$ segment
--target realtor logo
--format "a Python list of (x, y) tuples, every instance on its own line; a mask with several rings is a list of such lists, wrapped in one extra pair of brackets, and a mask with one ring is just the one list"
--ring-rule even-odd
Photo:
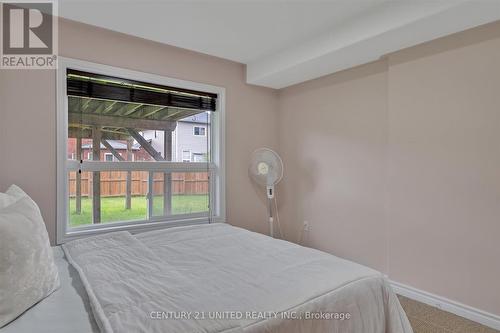
[(1, 9), (1, 26), (2, 30), (1, 37), (1, 57), (0, 68), (23, 69), (49, 69), (56, 68), (57, 62), (57, 31), (56, 2), (44, 0), (35, 2), (27, 1), (0, 1)]

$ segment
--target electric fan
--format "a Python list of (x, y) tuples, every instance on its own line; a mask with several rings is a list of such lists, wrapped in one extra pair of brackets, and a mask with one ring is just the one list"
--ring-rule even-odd
[[(259, 185), (266, 186), (266, 189), (269, 206), (269, 224), (270, 236), (274, 238), (273, 199), (277, 215), (278, 214), (275, 196), (275, 185), (282, 179), (283, 173), (283, 164), (279, 155), (274, 151), (268, 148), (260, 148), (253, 152), (249, 168), (249, 174)], [(279, 218), (277, 218), (278, 226), (279, 228)], [(281, 227), (279, 231), (281, 232)]]

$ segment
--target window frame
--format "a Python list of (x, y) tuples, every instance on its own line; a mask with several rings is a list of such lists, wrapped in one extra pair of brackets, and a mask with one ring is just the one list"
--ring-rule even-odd
[[(198, 163), (195, 161), (197, 156), (202, 157), (202, 160), (205, 154), (201, 153), (196, 153), (192, 152), (191, 154), (191, 158), (194, 163)], [(204, 162), (198, 162), (201, 163), (206, 163)]]
[[(182, 150), (181, 157), (181, 162), (186, 163), (190, 163), (191, 161), (191, 151), (189, 150)], [(188, 153), (189, 157), (188, 159), (185, 158), (184, 153)]]
[[(199, 137), (197, 136), (206, 137), (207, 130), (206, 127), (207, 126), (195, 125), (193, 127), (193, 136)], [(204, 134), (197, 134), (195, 133), (196, 129), (196, 128), (201, 129), (199, 130), (203, 129)]]
[[(59, 57), (57, 73), (57, 220), (57, 244), (61, 244), (70, 240), (82, 237), (111, 231), (126, 230), (134, 232), (159, 229), (182, 225), (225, 222), (226, 218), (225, 185), (225, 88), (189, 81), (183, 80), (106, 65), (99, 64), (71, 58)], [(68, 68), (100, 74), (121, 77), (139, 81), (213, 93), (217, 95), (217, 106), (216, 111), (210, 114), (211, 122), (210, 140), (212, 144), (210, 157), (211, 161), (207, 170), (207, 163), (181, 162), (140, 162), (116, 161), (110, 162), (85, 160), (81, 167), (82, 171), (104, 171), (108, 170), (127, 171), (133, 166), (135, 170), (166, 172), (209, 172), (210, 188), (209, 198), (210, 206), (209, 213), (197, 213), (166, 216), (137, 221), (116, 222), (82, 226), (75, 228), (69, 227), (69, 206), (68, 172), (80, 168), (80, 161), (68, 160), (67, 155), (68, 127), (68, 110), (66, 88), (66, 72)]]
[[(116, 159), (112, 153), (104, 153), (104, 161), (107, 162), (112, 162), (116, 160)], [(107, 157), (110, 156), (111, 156), (111, 161), (107, 161)]]

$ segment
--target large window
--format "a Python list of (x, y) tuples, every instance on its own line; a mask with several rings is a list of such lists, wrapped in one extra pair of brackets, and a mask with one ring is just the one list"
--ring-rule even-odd
[(58, 243), (83, 235), (121, 229), (143, 230), (182, 224), (205, 223), (224, 221), (224, 169), (223, 156), (224, 134), (224, 89), (215, 87), (69, 59), (61, 59), (58, 77)]

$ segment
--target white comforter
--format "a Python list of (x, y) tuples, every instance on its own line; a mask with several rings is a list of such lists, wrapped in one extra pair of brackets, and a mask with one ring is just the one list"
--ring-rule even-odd
[(134, 235), (127, 232), (116, 232), (74, 241), (63, 246), (68, 259), (78, 271), (87, 291), (95, 318), (102, 332), (189, 332), (283, 332), (402, 333), (413, 332), (397, 299), (382, 274), (368, 268), (319, 251), (307, 248), (224, 224), (206, 225), (174, 228)]

